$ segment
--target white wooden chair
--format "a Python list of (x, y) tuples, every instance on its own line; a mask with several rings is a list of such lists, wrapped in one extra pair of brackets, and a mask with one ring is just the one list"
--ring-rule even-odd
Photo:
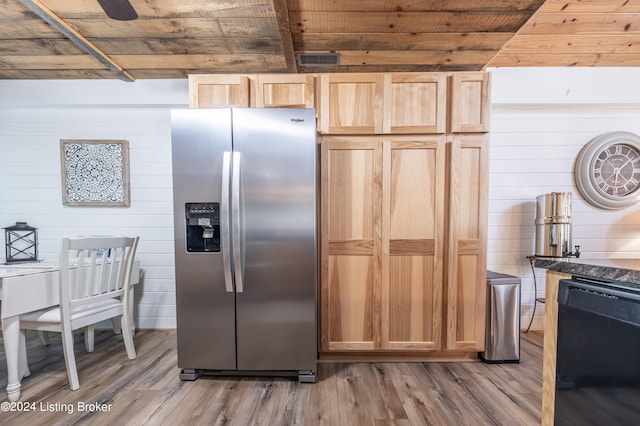
[[(59, 287), (59, 306), (26, 314), (20, 317), (20, 327), (22, 335), (26, 329), (60, 332), (62, 336), (62, 342), (70, 389), (75, 390), (79, 388), (79, 381), (75, 362), (73, 330), (85, 328), (85, 343), (89, 352), (93, 351), (93, 329), (93, 325), (104, 320), (121, 317), (121, 328), (128, 359), (135, 359), (136, 355), (131, 327), (129, 291), (130, 275), (139, 237), (83, 237), (79, 238), (63, 238), (60, 256)], [(69, 256), (77, 254), (77, 258)]]

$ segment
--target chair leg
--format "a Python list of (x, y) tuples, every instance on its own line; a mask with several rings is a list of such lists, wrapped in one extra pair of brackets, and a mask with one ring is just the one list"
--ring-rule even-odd
[(93, 352), (94, 350), (94, 325), (90, 325), (85, 328), (84, 333), (86, 351), (89, 352)]
[(18, 364), (18, 370), (20, 378), (26, 377), (30, 375), (30, 371), (28, 365), (28, 361), (26, 347), (26, 337), (25, 330), (20, 330), (19, 341)]
[(112, 317), (112, 322), (114, 334), (119, 334), (121, 333), (120, 328), (120, 318), (116, 317), (114, 317), (113, 319)]
[(134, 344), (133, 339), (133, 333), (131, 329), (131, 325), (128, 314), (124, 313), (122, 316), (121, 326), (123, 338), (128, 357), (130, 359), (136, 359), (136, 353)]
[(70, 330), (66, 329), (61, 333), (63, 349), (70, 389), (75, 390), (79, 388), (79, 381), (77, 373), (74, 350), (74, 345), (73, 332)]
[(41, 342), (44, 346), (48, 346), (50, 343), (49, 337), (49, 333), (45, 331), (38, 331), (39, 337)]

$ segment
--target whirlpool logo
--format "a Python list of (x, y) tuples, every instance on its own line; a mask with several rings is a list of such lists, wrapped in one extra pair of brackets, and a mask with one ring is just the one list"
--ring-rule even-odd
[(291, 118), (290, 121), (294, 123), (301, 123), (305, 121), (304, 119), (298, 118)]

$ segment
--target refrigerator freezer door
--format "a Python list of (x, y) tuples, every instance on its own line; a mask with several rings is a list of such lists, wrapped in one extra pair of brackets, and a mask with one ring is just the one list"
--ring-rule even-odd
[[(185, 203), (220, 203), (223, 211), (228, 200), (222, 200), (223, 177), (224, 159), (224, 153), (232, 152), (231, 133), (231, 111), (227, 109), (179, 110), (172, 112), (172, 147), (174, 196), (176, 292), (178, 357), (178, 366), (183, 369), (236, 369), (234, 293), (225, 291), (225, 271), (223, 265), (223, 252), (228, 248), (228, 236), (221, 235), (221, 252), (186, 252), (186, 240)], [(221, 214), (221, 232), (229, 229)]]
[(237, 369), (242, 370), (315, 370), (317, 357), (316, 318), (316, 151), (315, 112), (311, 109), (233, 109), (233, 123), (234, 151), (240, 154), (239, 170), (240, 232), (240, 259), (234, 258), (234, 263), (242, 268), (244, 292), (236, 294), (237, 323)]

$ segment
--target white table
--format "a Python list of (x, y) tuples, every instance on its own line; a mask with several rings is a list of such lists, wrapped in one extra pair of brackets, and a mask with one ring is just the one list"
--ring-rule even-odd
[[(54, 263), (43, 262), (39, 264), (0, 265), (0, 295), (1, 305), (0, 314), (7, 366), (7, 392), (9, 401), (17, 401), (20, 397), (21, 379), (29, 375), (25, 342), (21, 342), (21, 337), (19, 327), (19, 315), (29, 312), (59, 305), (58, 272), (58, 266)], [(130, 283), (134, 285), (139, 282), (139, 261), (135, 260), (133, 266)], [(130, 286), (130, 297), (133, 302), (133, 286)]]

